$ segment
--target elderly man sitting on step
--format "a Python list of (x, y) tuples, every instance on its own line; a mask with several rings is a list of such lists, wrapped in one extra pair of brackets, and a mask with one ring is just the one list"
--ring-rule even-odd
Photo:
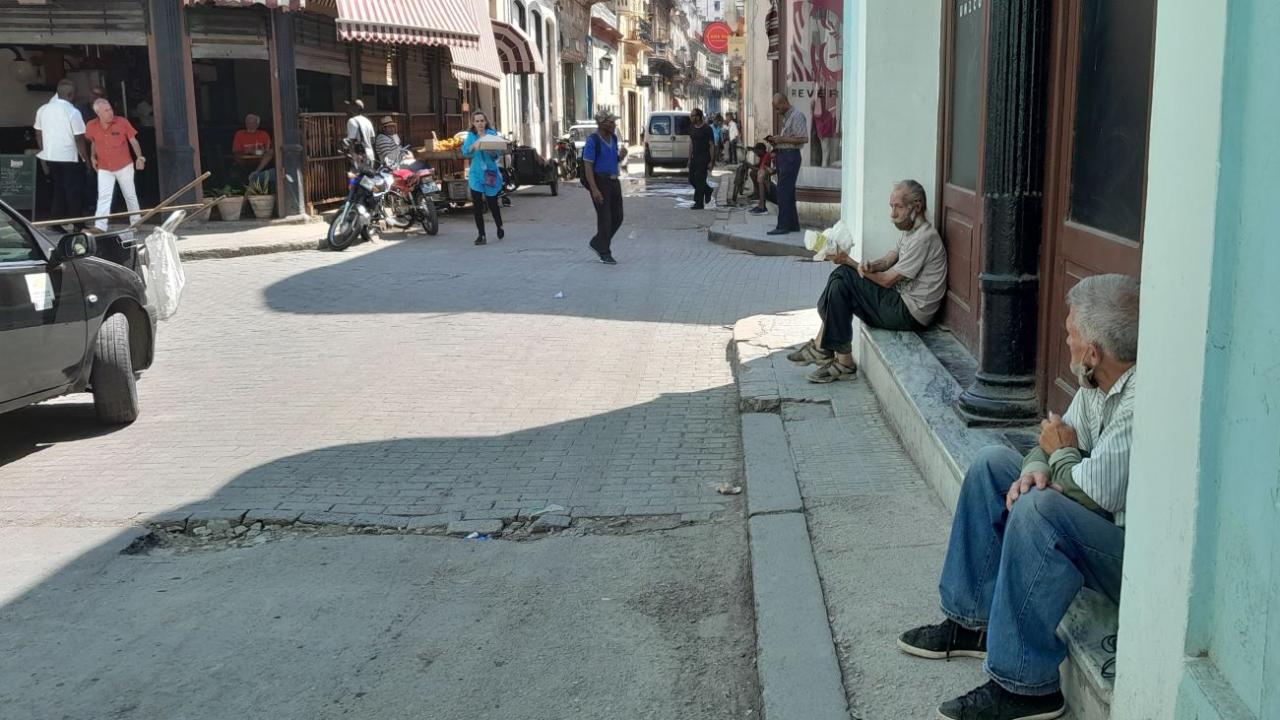
[(915, 180), (903, 180), (895, 185), (890, 197), (891, 220), (901, 232), (897, 247), (880, 259), (860, 264), (842, 252), (830, 258), (836, 265), (816, 306), (823, 322), (817, 337), (788, 355), (788, 360), (800, 365), (817, 364), (818, 368), (806, 377), (811, 382), (824, 383), (855, 378), (857, 369), (852, 357), (852, 319), (855, 315), (865, 324), (884, 329), (910, 331), (924, 329), (933, 319), (946, 293), (947, 255), (939, 234), (926, 219), (927, 203), (924, 188)]
[(983, 658), (989, 682), (938, 707), (941, 720), (1052, 720), (1066, 713), (1058, 669), (1068, 650), (1055, 631), (1082, 586), (1119, 602), (1125, 539), (1124, 527), (1135, 396), (1140, 286), (1134, 278), (1115, 274), (1087, 277), (1069, 290), (1066, 324), (1070, 366), (1080, 386), (1064, 416), (1050, 415), (1041, 425), (1039, 444), (1024, 458), (1005, 446), (984, 449), (968, 469), (961, 488), (939, 586), (943, 621), (903, 632), (897, 644), (902, 651), (922, 658), (945, 659), (956, 656)]

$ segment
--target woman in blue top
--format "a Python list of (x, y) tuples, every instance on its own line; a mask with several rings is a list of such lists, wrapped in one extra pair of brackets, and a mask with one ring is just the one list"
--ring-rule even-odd
[(495, 151), (473, 150), (474, 144), (482, 137), (487, 135), (498, 136), (497, 132), (489, 127), (489, 123), (486, 114), (478, 111), (473, 114), (472, 125), (462, 147), (462, 155), (471, 160), (468, 175), (468, 182), (472, 198), (475, 221), (479, 232), (475, 245), (486, 245), (484, 210), (486, 203), (494, 219), (497, 230), (497, 237), (502, 240), (505, 236), (498, 199), (503, 183), (501, 172), (497, 164), (499, 153)]

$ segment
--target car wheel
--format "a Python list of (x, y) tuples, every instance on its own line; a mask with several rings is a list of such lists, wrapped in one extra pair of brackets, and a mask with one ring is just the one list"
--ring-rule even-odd
[(139, 403), (129, 341), (129, 319), (120, 312), (107, 317), (100, 328), (96, 341), (90, 379), (96, 414), (101, 422), (113, 424), (125, 424), (133, 422), (139, 416)]
[(646, 160), (644, 168), (644, 177), (649, 178), (653, 176), (654, 170), (652, 163), (650, 161)]

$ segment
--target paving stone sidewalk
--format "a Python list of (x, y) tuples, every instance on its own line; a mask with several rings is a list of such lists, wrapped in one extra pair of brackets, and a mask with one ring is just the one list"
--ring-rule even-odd
[(735, 366), (744, 410), (779, 412), (792, 457), (840, 666), (851, 719), (890, 720), (933, 717), (938, 703), (962, 693), (985, 681), (979, 660), (925, 661), (902, 654), (895, 645), (897, 634), (910, 627), (939, 619), (937, 584), (950, 526), (950, 516), (925, 482), (882, 415), (878, 401), (864, 379), (816, 386), (803, 379), (808, 370), (786, 362), (785, 353), (817, 332), (817, 313), (810, 310), (745, 318), (735, 328)]
[(695, 212), (673, 213), (671, 198), (627, 198), (628, 219), (615, 243), (616, 268), (595, 262), (585, 246), (593, 216), (586, 192), (568, 187), (559, 197), (520, 197), (508, 214), (507, 239), (477, 249), (469, 217), (442, 227), (439, 237), (357, 246), (344, 253), (298, 252), (190, 263), (186, 296), (177, 317), (160, 325), (157, 361), (139, 382), (143, 415), (131, 427), (106, 429), (95, 422), (87, 395), (73, 396), (0, 417), (0, 525), (121, 525), (162, 513), (260, 513), (350, 524), (391, 516), (443, 522), (505, 518), (558, 503), (574, 516), (675, 514), (695, 521), (742, 502), (715, 492), (715, 484), (738, 480), (742, 468), (734, 380), (725, 354), (737, 317), (805, 306), (823, 268), (785, 258), (761, 259), (706, 243), (704, 221)]

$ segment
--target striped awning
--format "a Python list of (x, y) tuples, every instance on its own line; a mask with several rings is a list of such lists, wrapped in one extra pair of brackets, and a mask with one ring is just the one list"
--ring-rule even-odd
[(545, 72), (545, 66), (535, 43), (518, 27), (496, 19), (491, 21), (501, 68), (504, 73), (510, 75), (540, 74)]
[(203, 4), (227, 7), (248, 7), (258, 5), (270, 8), (279, 8), (283, 10), (296, 10), (300, 11), (305, 9), (306, 0), (185, 0), (185, 5), (194, 5)]
[(499, 60), (496, 41), (488, 13), (487, 0), (447, 0), (470, 11), (474, 20), (479, 27), (479, 40), (476, 46), (451, 45), (449, 49), (452, 57), (452, 74), (459, 83), (472, 82), (496, 88), (501, 87), (502, 68)]
[(337, 16), (336, 23), (339, 39), (343, 41), (414, 45), (439, 45), (454, 48), (477, 47), (482, 31), (488, 31), (487, 14), (482, 28), (478, 22), (469, 0), (337, 0)]

